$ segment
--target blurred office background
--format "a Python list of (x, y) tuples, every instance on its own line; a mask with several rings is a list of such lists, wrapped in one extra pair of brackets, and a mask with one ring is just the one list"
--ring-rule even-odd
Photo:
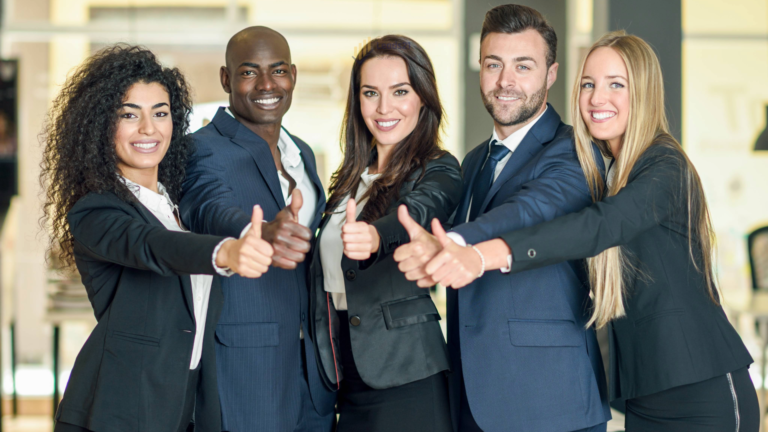
[[(102, 47), (117, 42), (146, 45), (167, 65), (181, 68), (195, 89), (193, 131), (209, 121), (218, 106), (228, 103), (218, 81), (226, 43), (233, 33), (249, 25), (267, 25), (283, 33), (290, 43), (298, 77), (294, 100), (283, 126), (309, 143), (317, 156), (321, 179), (326, 183), (341, 160), (338, 138), (353, 57), (367, 39), (392, 32), (408, 35), (424, 46), (435, 65), (441, 98), (448, 115), (443, 144), (459, 158), (491, 134), (492, 121), (480, 102), (478, 78), (479, 34), (485, 11), (506, 1), (495, 0), (54, 0), (0, 0), (0, 185), (0, 373), (5, 430), (49, 431), (57, 395), (64, 390), (73, 361), (95, 322), (76, 275), (62, 275), (55, 271), (56, 262), (45, 262), (46, 236), (39, 226), (41, 200), (38, 180), (41, 146), (38, 139), (50, 102), (73, 67)], [(623, 28), (648, 40), (659, 54), (665, 74), (668, 114), (674, 130), (702, 176), (718, 237), (717, 267), (727, 312), (758, 363), (750, 369), (757, 388), (762, 387), (761, 365), (768, 304), (755, 286), (768, 285), (768, 269), (753, 280), (747, 244), (750, 232), (768, 224), (768, 150), (768, 133), (768, 0), (528, 0), (518, 2), (538, 9), (551, 21), (558, 33), (559, 76), (549, 100), (567, 123), (569, 119), (569, 95), (581, 58), (595, 39), (607, 31)]]

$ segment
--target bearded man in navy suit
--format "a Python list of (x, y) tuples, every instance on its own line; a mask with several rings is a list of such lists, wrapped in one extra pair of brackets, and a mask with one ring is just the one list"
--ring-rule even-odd
[(209, 124), (193, 134), (196, 150), (187, 167), (180, 209), (183, 221), (193, 232), (238, 237), (248, 230), (253, 205), (259, 204), (265, 213), (261, 236), (274, 246), (273, 267), (259, 279), (246, 279), (235, 276), (222, 279), (224, 305), (216, 331), (216, 355), (223, 430), (230, 432), (330, 432), (335, 422), (335, 395), (323, 387), (314, 356), (315, 350), (309, 337), (307, 276), (304, 260), (325, 207), (324, 190), (317, 174), (314, 154), (308, 145), (282, 128), (282, 118), (289, 108), (297, 76), (286, 38), (268, 27), (250, 27), (234, 35), (227, 45), (226, 64), (220, 71), (221, 84), (229, 96), (229, 107), (222, 107)]
[[(533, 432), (605, 431), (610, 416), (601, 357), (593, 328), (585, 329), (591, 304), (584, 263), (577, 260), (513, 275), (498, 271), (486, 273), (469, 285), (447, 292), (448, 344), (452, 370), (449, 380), (454, 430), (462, 432), (528, 431)], [(394, 256), (409, 280), (419, 280), (419, 286), (432, 286), (437, 279), (450, 286), (450, 264), (441, 267), (441, 274), (432, 272), (443, 248), (461, 248), (464, 258), (481, 268), (484, 261), (479, 252), (466, 246), (495, 238), (506, 232), (540, 223), (583, 208), (591, 203), (591, 197), (575, 151), (571, 127), (563, 124), (552, 106), (546, 103), (548, 91), (557, 77), (556, 33), (540, 13), (526, 6), (504, 5), (487, 12), (481, 35), (481, 96), (495, 123), (491, 137), (469, 153), (463, 161), (464, 189), (451, 232), (446, 235), (438, 223), (432, 226), (435, 237), (413, 222), (404, 209), (400, 209), (401, 221), (411, 236), (412, 242), (397, 249)], [(596, 152), (600, 167), (605, 164)]]

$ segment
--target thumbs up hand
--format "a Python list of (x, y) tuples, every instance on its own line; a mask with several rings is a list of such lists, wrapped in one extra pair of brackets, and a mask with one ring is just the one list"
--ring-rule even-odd
[[(405, 275), (406, 279), (413, 281), (417, 281), (418, 286), (427, 288), (435, 285), (435, 281), (425, 272), (425, 266), (443, 247), (438, 239), (416, 222), (410, 215), (405, 205), (401, 205), (398, 210), (398, 219), (406, 230), (409, 235), (411, 242), (397, 248), (394, 253), (394, 260), (399, 263), (398, 267)], [(434, 218), (432, 222), (433, 228), (435, 224), (441, 227), (439, 222)]]
[(365, 222), (360, 222), (356, 221), (356, 204), (354, 199), (350, 198), (347, 203), (346, 210), (346, 220), (342, 228), (341, 236), (344, 249), (344, 253), (348, 258), (356, 260), (365, 260), (370, 258), (371, 254), (379, 250), (380, 237), (375, 227)]
[(429, 261), (424, 268), (425, 273), (434, 281), (446, 287), (460, 288), (466, 286), (477, 278), (481, 271), (485, 270), (483, 261), (478, 253), (470, 246), (461, 247), (448, 237), (440, 224), (433, 220), (432, 231), (442, 247), (442, 251)]
[(294, 188), (291, 195), (291, 203), (280, 211), (272, 222), (259, 222), (262, 226), (262, 238), (273, 246), (274, 252), (272, 259), (272, 265), (285, 269), (295, 269), (299, 262), (304, 261), (306, 253), (310, 250), (311, 231), (299, 223), (299, 212), (303, 204), (301, 192), (298, 188)]
[(253, 210), (251, 227), (248, 231), (240, 240), (228, 241), (223, 244), (216, 258), (216, 264), (220, 267), (227, 267), (236, 273), (244, 277), (253, 278), (257, 278), (266, 273), (272, 261), (273, 249), (271, 245), (262, 239), (261, 234), (263, 211), (257, 204)]

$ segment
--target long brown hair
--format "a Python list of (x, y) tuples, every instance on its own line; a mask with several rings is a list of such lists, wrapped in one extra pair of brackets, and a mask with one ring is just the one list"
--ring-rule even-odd
[(369, 199), (361, 214), (361, 221), (372, 222), (383, 216), (391, 202), (399, 198), (399, 189), (412, 173), (420, 169), (424, 172), (427, 162), (444, 154), (440, 142), (441, 122), (444, 115), (438, 92), (434, 71), (428, 55), (420, 45), (410, 38), (400, 35), (387, 35), (369, 41), (357, 54), (351, 73), (347, 102), (341, 130), (341, 146), (345, 158), (331, 179), (326, 213), (332, 213), (346, 196), (356, 194), (362, 172), (377, 161), (378, 156), (373, 136), (366, 125), (361, 113), (360, 101), (361, 71), (364, 62), (377, 57), (399, 57), (405, 61), (410, 84), (423, 103), (415, 129), (401, 142), (395, 146), (384, 170), (363, 197)]
[[(715, 304), (720, 304), (712, 262), (715, 238), (701, 181), (695, 168), (677, 141), (670, 135), (665, 111), (663, 78), (659, 61), (652, 48), (639, 37), (616, 31), (605, 35), (593, 45), (583, 61), (572, 92), (571, 109), (577, 153), (594, 201), (599, 200), (607, 191), (607, 196), (617, 195), (626, 185), (631, 171), (646, 150), (655, 145), (664, 146), (678, 152), (683, 165), (680, 189), (685, 199), (687, 215), (689, 253), (692, 263), (705, 279), (707, 293)], [(592, 142), (596, 144), (604, 155), (611, 155), (610, 147), (607, 142), (592, 137), (581, 115), (579, 104), (583, 71), (589, 55), (597, 49), (605, 47), (611, 48), (622, 58), (627, 68), (630, 103), (628, 122), (619, 155), (614, 155), (616, 173), (611, 186), (606, 186), (595, 162), (592, 150)], [(635, 268), (620, 245), (608, 249), (587, 260), (591, 285), (594, 296), (594, 309), (588, 325), (595, 324), (600, 329), (611, 320), (625, 315), (624, 300), (626, 284), (632, 275), (642, 276), (642, 269)]]

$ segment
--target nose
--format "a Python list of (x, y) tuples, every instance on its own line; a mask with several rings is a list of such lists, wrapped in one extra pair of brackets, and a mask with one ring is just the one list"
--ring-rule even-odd
[(604, 104), (606, 99), (604, 90), (599, 87), (595, 86), (590, 96), (590, 105), (598, 107)]
[(139, 126), (139, 133), (145, 135), (152, 135), (155, 131), (154, 123), (151, 115), (142, 115)]
[(257, 85), (256, 89), (263, 92), (270, 92), (274, 90), (277, 85), (271, 73), (262, 73), (257, 81)]
[(384, 115), (389, 113), (392, 110), (390, 98), (386, 95), (382, 95), (379, 99), (379, 102), (377, 108), (377, 113)]
[(499, 75), (498, 86), (503, 89), (515, 86), (516, 82), (513, 69), (508, 67), (504, 67)]

